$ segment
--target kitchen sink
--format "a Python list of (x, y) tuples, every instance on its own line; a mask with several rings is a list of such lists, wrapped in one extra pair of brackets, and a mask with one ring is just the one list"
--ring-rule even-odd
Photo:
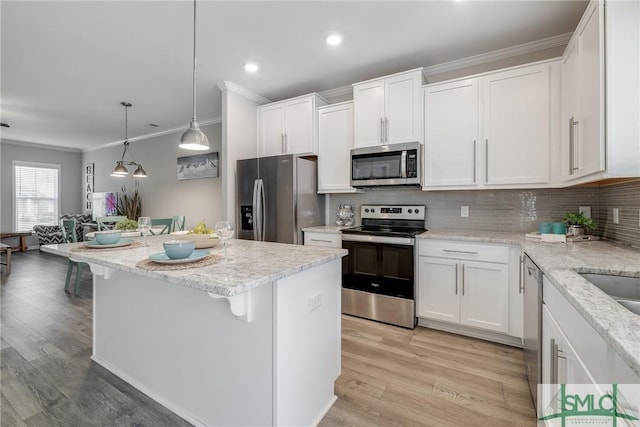
[(603, 274), (585, 273), (578, 273), (584, 278), (610, 296), (625, 308), (636, 314), (640, 315), (640, 277), (629, 277)]

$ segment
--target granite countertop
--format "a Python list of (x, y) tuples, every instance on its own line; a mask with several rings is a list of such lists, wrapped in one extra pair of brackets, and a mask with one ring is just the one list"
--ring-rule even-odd
[[(153, 271), (137, 268), (136, 263), (155, 253), (163, 252), (162, 242), (170, 240), (171, 236), (147, 236), (148, 247), (141, 247), (110, 251), (93, 251), (71, 252), (72, 248), (83, 245), (83, 243), (57, 244), (41, 246), (43, 251), (110, 268), (131, 273), (155, 278), (169, 282), (224, 296), (233, 296), (260, 286), (345, 256), (348, 252), (344, 249), (239, 240), (228, 241), (227, 254), (229, 260), (198, 268), (173, 271)], [(208, 250), (212, 253), (222, 255), (224, 247), (220, 244)]]
[(551, 243), (541, 243), (526, 241), (523, 245), (523, 249), (543, 272), (545, 276), (563, 295), (570, 303), (636, 373), (640, 376), (640, 316), (631, 312), (616, 302), (602, 291), (577, 273), (583, 272), (640, 277), (640, 250), (618, 243), (602, 241), (563, 244)]
[(435, 231), (429, 230), (415, 237), (421, 239), (450, 240), (460, 240), (474, 242), (492, 243), (520, 245), (525, 242), (525, 237), (524, 233), (504, 232), (480, 231)]

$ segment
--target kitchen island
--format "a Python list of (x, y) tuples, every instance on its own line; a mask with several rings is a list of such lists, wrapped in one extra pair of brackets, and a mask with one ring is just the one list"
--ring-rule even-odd
[[(93, 360), (190, 422), (197, 426), (238, 425), (316, 425), (335, 400), (333, 385), (340, 372), (340, 297), (341, 259), (346, 250), (238, 240), (230, 240), (227, 251), (229, 260), (216, 262), (208, 266), (171, 271), (146, 270), (136, 265), (161, 249), (168, 236), (147, 237), (150, 246), (106, 250), (76, 251), (84, 243), (43, 246), (41, 250), (89, 263), (93, 274)], [(214, 254), (222, 255), (220, 245), (209, 250)]]

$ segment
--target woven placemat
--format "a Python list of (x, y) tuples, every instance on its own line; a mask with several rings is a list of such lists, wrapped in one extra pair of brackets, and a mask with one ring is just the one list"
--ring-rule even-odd
[(218, 262), (223, 258), (219, 255), (211, 254), (206, 257), (197, 261), (187, 263), (175, 264), (164, 264), (155, 262), (149, 259), (145, 259), (137, 263), (136, 267), (144, 270), (161, 271), (174, 271), (202, 267), (214, 264)]
[(98, 252), (116, 251), (130, 249), (137, 248), (142, 246), (142, 242), (134, 241), (131, 244), (124, 246), (106, 248), (102, 248), (97, 246), (91, 247), (84, 245), (76, 247), (71, 249), (72, 252), (93, 252), (100, 251)]

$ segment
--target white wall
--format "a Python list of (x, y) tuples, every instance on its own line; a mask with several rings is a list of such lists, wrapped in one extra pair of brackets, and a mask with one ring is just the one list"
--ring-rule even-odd
[[(2, 140), (0, 144), (0, 227), (2, 231), (13, 231), (13, 225), (13, 172), (12, 161), (18, 161), (55, 164), (60, 165), (60, 214), (69, 213), (82, 213), (82, 200), (81, 196), (83, 172), (82, 163), (82, 154), (79, 150), (59, 149), (51, 148), (40, 145)], [(33, 238), (28, 241), (29, 246), (37, 245), (37, 239)], [(8, 238), (5, 243), (16, 244)]]
[[(134, 156), (137, 162), (141, 163), (147, 174), (148, 178), (135, 179), (130, 175), (124, 178), (111, 177), (110, 172), (122, 155), (123, 145), (83, 153), (83, 164), (95, 163), (95, 192), (120, 191), (124, 184), (128, 192), (133, 191), (136, 179), (140, 183), (142, 214), (154, 218), (166, 218), (176, 215), (186, 215), (186, 226), (190, 227), (204, 219), (212, 229), (221, 217), (221, 175), (225, 171), (221, 166), (225, 158), (221, 145), (221, 124), (213, 124), (200, 128), (208, 136), (210, 147), (209, 152), (218, 152), (219, 177), (177, 181), (177, 157), (201, 154), (204, 152), (183, 150), (177, 146), (181, 133), (170, 134), (139, 141), (131, 142), (129, 149)], [(129, 173), (133, 172), (134, 167), (129, 167)]]
[(229, 82), (218, 85), (222, 91), (222, 147), (226, 155), (223, 167), (222, 192), (223, 201), (222, 215), (235, 222), (237, 221), (236, 204), (236, 161), (240, 159), (252, 158), (257, 156), (257, 114), (256, 107), (269, 101)]

